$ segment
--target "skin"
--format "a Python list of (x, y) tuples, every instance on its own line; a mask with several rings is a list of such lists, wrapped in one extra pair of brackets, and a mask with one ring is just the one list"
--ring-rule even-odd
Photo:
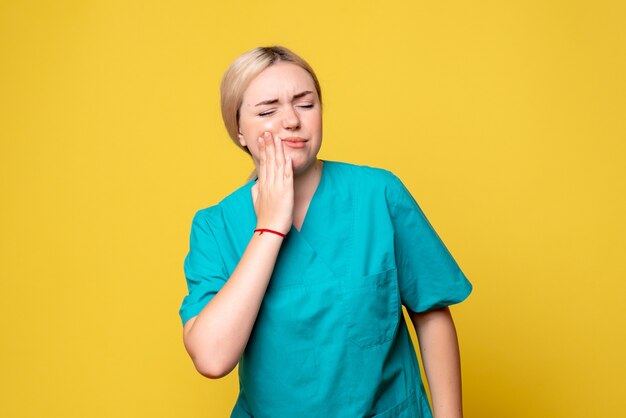
[[(291, 170), (286, 165), (291, 165), (294, 179), (293, 195), (280, 195), (286, 191), (281, 188), (275, 195), (268, 187), (263, 194), (258, 192), (264, 186), (260, 181), (252, 188), (253, 198), (256, 202), (261, 195), (261, 205), (257, 211), (257, 216), (276, 215), (268, 219), (262, 218), (263, 227), (285, 232), (289, 230), (292, 223), (299, 230), (302, 224), (311, 199), (320, 180), (323, 163), (317, 159), (322, 140), (322, 114), (321, 105), (312, 78), (306, 70), (294, 64), (286, 62), (279, 62), (266, 69), (253, 80), (245, 91), (239, 113), (239, 143), (250, 151), (259, 176), (264, 175), (270, 180), (265, 184), (270, 185), (275, 175), (271, 167), (276, 166), (276, 170)], [(257, 139), (262, 136), (269, 144), (272, 136), (279, 141), (280, 145), (272, 145), (264, 155), (263, 142)], [(263, 210), (269, 206), (286, 212), (274, 213)], [(275, 200), (284, 201), (274, 207)], [(262, 160), (265, 156), (267, 164), (262, 165)], [(266, 170), (265, 174), (259, 171)]]
[[(323, 164), (317, 157), (322, 142), (322, 116), (321, 107), (312, 78), (303, 68), (291, 63), (279, 62), (264, 70), (250, 84), (245, 92), (239, 114), (239, 142), (249, 149), (257, 169), (258, 181), (252, 188), (252, 197), (257, 218), (257, 228), (266, 228), (287, 233), (292, 226), (300, 230), (312, 197), (320, 181)], [(238, 363), (248, 341), (282, 244), (282, 237), (271, 233), (259, 234), (255, 233), (250, 240), (235, 270), (222, 288), (198, 315), (188, 320), (183, 329), (184, 344), (198, 371), (208, 378), (220, 378), (230, 373)], [(410, 313), (420, 343), (420, 347), (433, 400), (435, 418), (462, 418), (459, 353), (456, 332), (448, 308), (424, 313)]]
[[(257, 169), (258, 180), (251, 190), (257, 219), (257, 228), (265, 228), (287, 233), (292, 226), (301, 227), (308, 206), (321, 177), (321, 163), (317, 158), (322, 139), (321, 108), (312, 79), (305, 70), (293, 64), (279, 63), (266, 69), (251, 82), (244, 94), (239, 123), (241, 144), (247, 146)], [(235, 367), (245, 348), (255, 321), (275, 264), (282, 242), (282, 237), (268, 233), (261, 235), (256, 233), (252, 237), (232, 275), (222, 288), (197, 316), (188, 320), (183, 329), (184, 344), (198, 371), (206, 377), (217, 378), (227, 375)], [(293, 146), (286, 146), (284, 142), (296, 142)]]
[(421, 354), (432, 399), (433, 412), (434, 418), (463, 418), (460, 358), (457, 336), (453, 320), (448, 307), (423, 313), (408, 312), (415, 328), (419, 343)]

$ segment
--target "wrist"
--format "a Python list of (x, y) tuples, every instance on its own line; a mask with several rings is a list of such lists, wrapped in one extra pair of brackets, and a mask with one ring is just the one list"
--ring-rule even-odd
[(266, 233), (271, 235), (278, 236), (282, 238), (285, 238), (288, 232), (282, 232), (282, 230), (279, 230), (271, 228), (261, 228), (257, 227), (254, 231), (255, 234), (262, 235)]

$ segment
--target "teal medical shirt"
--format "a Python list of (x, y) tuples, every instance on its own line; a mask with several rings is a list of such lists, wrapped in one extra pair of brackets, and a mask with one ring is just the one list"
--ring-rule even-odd
[[(396, 176), (385, 170), (325, 160), (320, 183), (312, 199), (300, 232), (292, 227), (282, 245), (269, 285), (248, 343), (239, 363), (240, 394), (230, 417), (280, 418), (309, 417), (432, 417), (420, 375), (416, 355), (402, 313), (402, 305), (413, 312), (422, 312), (458, 303), (470, 294), (472, 287), (414, 199)], [(256, 219), (251, 194), (252, 180), (214, 206), (198, 211), (192, 223), (190, 249), (184, 265), (189, 292), (179, 310), (183, 323), (199, 313), (229, 278), (243, 254), (256, 226)]]

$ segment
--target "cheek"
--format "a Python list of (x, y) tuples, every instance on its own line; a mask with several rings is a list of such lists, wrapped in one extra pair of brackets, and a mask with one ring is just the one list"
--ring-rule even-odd
[(258, 138), (262, 136), (265, 132), (269, 132), (274, 135), (280, 132), (276, 129), (277, 125), (277, 122), (269, 120), (260, 120), (258, 121), (250, 122), (240, 125), (240, 129), (245, 139), (248, 148), (255, 158), (255, 160), (258, 156)]
[(249, 123), (242, 127), (242, 132), (246, 138), (255, 140), (265, 132), (268, 131), (272, 133), (276, 133), (275, 129), (277, 125), (276, 121), (266, 119), (260, 120)]
[(309, 126), (313, 129), (320, 129), (322, 125), (322, 117), (321, 112), (312, 112), (307, 115), (307, 122)]

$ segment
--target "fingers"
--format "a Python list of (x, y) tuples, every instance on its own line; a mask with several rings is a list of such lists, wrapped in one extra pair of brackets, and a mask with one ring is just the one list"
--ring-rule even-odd
[(259, 181), (257, 185), (257, 190), (253, 189), (253, 199), (258, 220), (263, 227), (271, 226), (278, 230), (288, 230), (293, 220), (294, 193), (293, 186), (293, 171), (291, 158), (286, 157), (283, 142), (278, 136), (274, 137), (270, 132), (264, 132), (262, 136), (258, 138), (258, 166)]
[(276, 172), (277, 180), (283, 180), (284, 176), (285, 165), (285, 161), (284, 146), (281, 139), (277, 135), (275, 138), (276, 160)]
[(291, 157), (287, 157), (286, 162), (285, 160), (284, 177), (285, 180), (290, 186), (293, 180), (293, 170)]
[(265, 142), (262, 136), (258, 138), (259, 158), (259, 166), (257, 176), (258, 174), (258, 179), (259, 183), (265, 182), (266, 178), (266, 170), (267, 172), (266, 163), (266, 153)]
[(273, 136), (269, 132), (265, 132), (263, 136), (265, 148), (266, 166), (266, 176), (267, 180), (270, 184), (274, 183), (275, 179), (275, 169), (276, 153), (276, 149), (275, 142)]
[(266, 184), (272, 184), (283, 181), (287, 179), (293, 180), (293, 171), (291, 159), (285, 156), (285, 149), (282, 141), (278, 136), (274, 136), (268, 132), (264, 132), (263, 136), (258, 138), (259, 144), (259, 173), (258, 171), (259, 180)]

